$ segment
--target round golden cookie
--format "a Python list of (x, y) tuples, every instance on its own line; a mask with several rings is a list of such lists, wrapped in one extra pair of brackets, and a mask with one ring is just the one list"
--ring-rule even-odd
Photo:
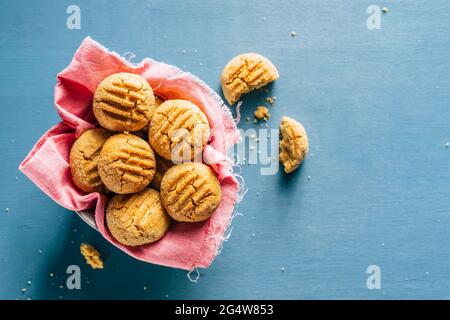
[(85, 131), (75, 142), (72, 146), (70, 153), (69, 160), (72, 177), (74, 183), (77, 187), (86, 192), (103, 192), (107, 191), (99, 176), (97, 164), (98, 164), (98, 160), (101, 149), (104, 143), (113, 133), (103, 129), (90, 129), (92, 130)]
[(277, 69), (273, 63), (262, 55), (254, 53), (248, 53), (239, 55), (230, 60), (223, 70), (221, 76), (221, 84), (223, 93), (230, 106), (240, 99), (241, 95), (262, 87), (279, 78), (279, 74)]
[(162, 202), (166, 210), (173, 219), (177, 221), (188, 222), (196, 222), (205, 220), (209, 218), (219, 205), (222, 196), (221, 189), (218, 179), (213, 172), (207, 165), (200, 163), (186, 163), (184, 164), (176, 165), (170, 168), (163, 177), (161, 183), (161, 196)]
[(143, 190), (151, 181), (154, 175), (156, 165), (154, 152), (146, 141), (132, 134), (116, 134), (108, 139), (103, 146), (98, 161), (98, 171), (103, 182), (109, 190), (119, 194), (125, 194), (137, 192)]
[(307, 154), (309, 149), (308, 139), (305, 128), (300, 123), (293, 119), (286, 116), (281, 118), (280, 131), (279, 158), (284, 167), (285, 173), (290, 173), (300, 166)]
[(210, 132), (209, 124), (206, 115), (201, 111), (199, 107), (189, 101), (183, 100), (167, 100), (158, 107), (155, 112), (151, 121), (149, 133), (149, 140), (152, 147), (158, 154), (168, 160), (178, 163), (192, 160), (201, 154), (203, 149), (209, 140)]
[(157, 241), (163, 237), (169, 228), (171, 218), (165, 211), (162, 205), (159, 192), (153, 189), (147, 188), (137, 193), (128, 195), (116, 195), (111, 198), (106, 209), (106, 222), (109, 230), (113, 237), (119, 242), (124, 245), (131, 246), (136, 246), (151, 243)]
[(138, 75), (129, 73), (118, 73), (105, 78), (98, 86), (94, 93), (93, 106), (94, 115), (101, 126), (113, 131), (137, 131), (145, 127), (149, 122), (155, 110), (155, 100), (152, 88), (144, 78)]
[(161, 181), (163, 176), (164, 176), (168, 169), (172, 167), (174, 164), (169, 160), (163, 158), (156, 154), (155, 156), (156, 160), (156, 169), (155, 174), (149, 186), (157, 190), (160, 190)]

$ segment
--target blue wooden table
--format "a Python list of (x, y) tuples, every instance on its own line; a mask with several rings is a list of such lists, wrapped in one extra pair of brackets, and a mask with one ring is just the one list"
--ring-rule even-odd
[[(0, 90), (2, 121), (0, 136), (1, 157), (0, 178), (0, 299), (75, 299), (94, 298), (157, 299), (252, 298), (341, 299), (450, 298), (450, 147), (450, 110), (450, 6), (448, 0), (348, 1), (105, 1), (2, 1), (0, 13)], [(54, 203), (16, 169), (41, 134), (59, 120), (53, 105), (53, 91), (57, 73), (66, 66), (83, 38), (88, 35), (118, 53), (134, 52), (136, 62), (147, 56), (176, 65), (197, 75), (220, 93), (219, 76), (225, 63), (236, 54), (253, 51), (268, 56), (277, 66), (282, 77), (266, 92), (260, 91), (244, 98), (242, 113), (244, 119), (269, 96), (277, 96), (277, 103), (270, 108), (269, 126), (276, 128), (282, 115), (290, 115), (300, 120), (308, 130), (311, 147), (310, 156), (299, 171), (288, 177), (282, 175), (262, 176), (258, 165), (244, 165), (242, 169), (248, 192), (237, 210), (243, 214), (234, 220), (232, 235), (211, 267), (201, 272), (198, 283), (190, 283), (184, 271), (147, 264), (134, 260), (109, 244), (75, 215)], [(79, 253), (80, 242), (90, 242), (104, 254), (105, 270), (91, 271)], [(67, 265), (81, 265), (82, 290), (70, 290), (65, 287)], [(380, 15), (380, 29), (369, 29), (367, 7), (374, 4), (390, 10)], [(67, 29), (67, 8), (75, 4), (81, 9), (81, 29)], [(378, 266), (381, 272), (381, 288), (369, 290), (367, 284), (368, 266)], [(255, 126), (244, 121), (239, 126), (244, 129)]]

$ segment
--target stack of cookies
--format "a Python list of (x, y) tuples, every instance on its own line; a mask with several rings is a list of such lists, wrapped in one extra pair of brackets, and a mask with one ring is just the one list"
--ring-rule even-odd
[(137, 246), (154, 242), (162, 238), (168, 230), (172, 219), (183, 222), (196, 222), (208, 219), (218, 206), (221, 200), (221, 190), (220, 185), (213, 171), (199, 160), (210, 135), (208, 119), (198, 106), (189, 101), (181, 100), (169, 100), (163, 101), (156, 97), (147, 81), (139, 75), (127, 73), (118, 73), (108, 77), (101, 82), (95, 92), (93, 102), (93, 112), (101, 128), (85, 131), (74, 143), (70, 153), (70, 164), (73, 181), (78, 188), (85, 192), (100, 192), (111, 195), (106, 211), (106, 220), (109, 231), (118, 242), (128, 246)]

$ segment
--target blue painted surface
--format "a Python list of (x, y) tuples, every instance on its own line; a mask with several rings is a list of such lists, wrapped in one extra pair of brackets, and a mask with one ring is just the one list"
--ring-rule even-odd
[[(448, 1), (265, 1), (172, 1), (3, 1), (0, 12), (0, 91), (2, 118), (0, 144), (2, 152), (0, 190), (0, 299), (141, 298), (146, 299), (259, 298), (357, 298), (450, 298), (450, 169), (450, 149), (444, 146), (450, 138), (449, 85), (450, 81), (450, 6)], [(303, 122), (310, 136), (311, 155), (299, 171), (288, 178), (282, 175), (260, 176), (258, 166), (244, 166), (243, 173), (249, 190), (238, 210), (245, 215), (235, 219), (232, 236), (210, 269), (202, 271), (198, 284), (189, 283), (184, 271), (147, 264), (134, 260), (110, 245), (72, 213), (55, 204), (17, 170), (18, 165), (39, 137), (59, 119), (53, 107), (53, 90), (56, 74), (67, 65), (80, 42), (87, 34), (118, 53), (133, 51), (139, 60), (147, 56), (176, 65), (195, 74), (219, 91), (219, 75), (225, 63), (236, 54), (253, 51), (266, 55), (278, 66), (282, 78), (271, 87), (271, 93), (260, 92), (246, 96), (242, 110), (244, 119), (269, 95), (277, 96), (276, 106), (271, 107), (270, 126), (276, 127), (282, 115), (291, 115)], [(104, 255), (105, 269), (100, 271), (89, 270), (79, 253), (79, 244), (84, 241), (94, 244)], [(387, 5), (391, 12), (382, 15), (382, 30), (369, 31), (366, 26), (366, 7), (371, 4)], [(60, 289), (66, 279), (65, 270), (70, 263), (82, 266), (83, 281), (81, 290)], [(80, 5), (82, 15), (81, 30), (67, 30), (65, 9), (71, 4)], [(366, 289), (366, 267), (379, 264), (382, 272), (382, 290)], [(244, 121), (241, 128), (254, 127)], [(294, 39), (290, 35), (291, 30), (298, 34)]]

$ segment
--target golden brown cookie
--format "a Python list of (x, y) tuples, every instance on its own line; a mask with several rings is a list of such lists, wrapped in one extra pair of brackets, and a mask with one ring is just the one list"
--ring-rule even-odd
[(103, 192), (107, 191), (98, 174), (97, 163), (101, 149), (104, 143), (113, 133), (103, 129), (90, 129), (92, 130), (85, 131), (75, 142), (72, 146), (69, 159), (70, 166), (73, 182), (77, 187), (86, 192)]
[(156, 154), (155, 156), (156, 160), (156, 169), (155, 174), (149, 186), (157, 190), (160, 190), (161, 181), (163, 176), (164, 176), (168, 169), (172, 167), (174, 164), (169, 160), (163, 158)]
[(262, 87), (279, 78), (279, 73), (273, 63), (263, 56), (255, 53), (249, 53), (236, 56), (226, 65), (222, 72), (221, 79), (222, 90), (225, 97), (231, 106), (240, 99), (241, 95)]
[(112, 191), (116, 193), (123, 194), (133, 193), (143, 190), (151, 181), (154, 175), (156, 165), (154, 152), (146, 141), (132, 134), (116, 134), (108, 139), (103, 146), (98, 161), (98, 170), (103, 183)]
[(94, 93), (93, 108), (94, 114), (100, 125), (103, 127), (113, 131), (137, 131), (145, 127), (149, 122), (155, 110), (155, 100), (152, 88), (144, 78), (138, 75), (129, 73), (118, 73), (105, 78), (98, 86)]
[(155, 112), (150, 125), (149, 136), (150, 143), (155, 152), (166, 159), (178, 163), (184, 160), (192, 160), (201, 153), (208, 141), (210, 133), (209, 123), (204, 113), (194, 104), (189, 101), (183, 100), (167, 100), (158, 107)]
[(176, 165), (169, 169), (163, 177), (161, 183), (161, 197), (163, 205), (174, 220), (185, 222), (196, 222), (208, 219), (217, 208), (221, 200), (221, 188), (218, 180), (214, 173), (207, 165), (200, 163), (187, 163)]
[(300, 166), (307, 154), (309, 149), (308, 140), (305, 128), (297, 121), (291, 118), (284, 116), (281, 121), (280, 128), (279, 158), (284, 167), (285, 173), (290, 173)]
[(128, 246), (136, 246), (154, 242), (162, 238), (169, 228), (171, 219), (164, 209), (162, 205), (159, 192), (153, 189), (147, 188), (137, 193), (129, 195), (117, 195), (113, 196), (108, 204), (106, 211), (106, 222), (109, 230), (113, 237), (119, 242)]

